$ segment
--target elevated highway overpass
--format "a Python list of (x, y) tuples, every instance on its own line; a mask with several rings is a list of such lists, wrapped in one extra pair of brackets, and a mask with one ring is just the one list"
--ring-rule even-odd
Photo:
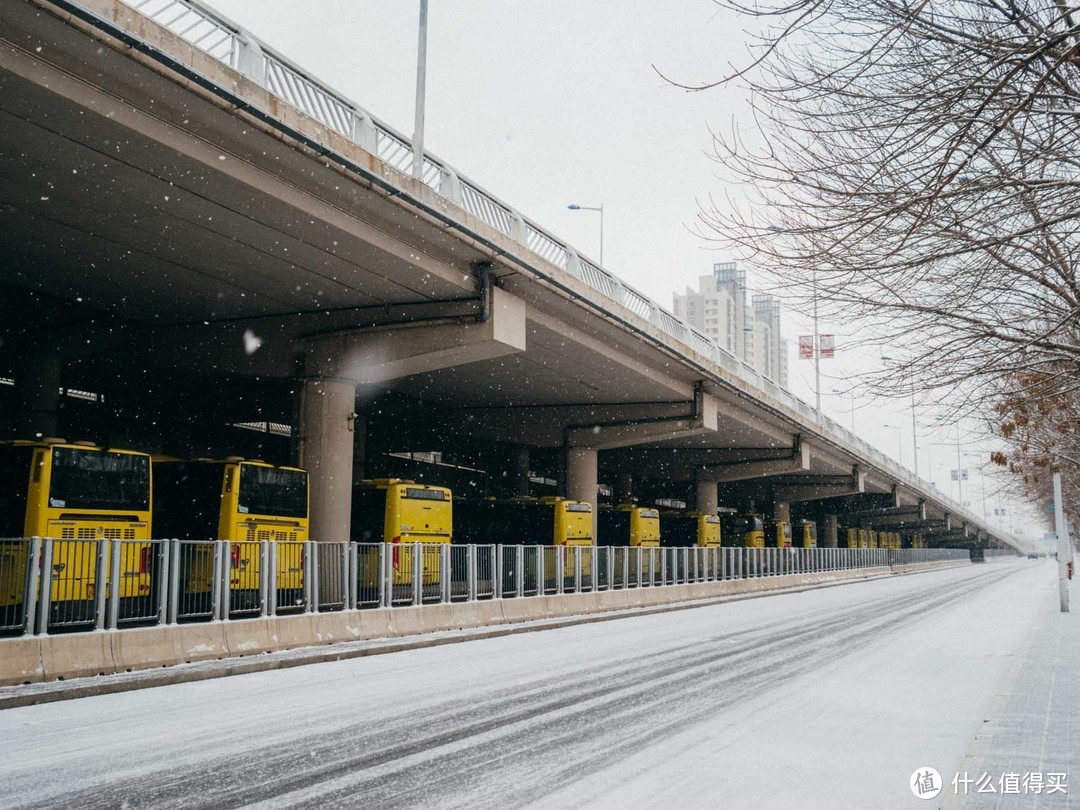
[(446, 475), (487, 475), (485, 490), (522, 494), (537, 470), (566, 496), (597, 503), (597, 487), (687, 498), (703, 511), (749, 503), (779, 518), (797, 515), (823, 526), (824, 545), (836, 545), (839, 525), (922, 532), (933, 545), (1006, 545), (1014, 542), (742, 362), (443, 162), (429, 155), (414, 179), (409, 140), (223, 17), (189, 0), (10, 0), (0, 12), (0, 273), (7, 338), (0, 348), (0, 375), (14, 381), (0, 396), (0, 426), (10, 435), (69, 435), (168, 453), (226, 454), (240, 424), (265, 426), (255, 452), (305, 466), (312, 474), (312, 537), (349, 537), (351, 484), (356, 476), (392, 472), (413, 451), (438, 453)]

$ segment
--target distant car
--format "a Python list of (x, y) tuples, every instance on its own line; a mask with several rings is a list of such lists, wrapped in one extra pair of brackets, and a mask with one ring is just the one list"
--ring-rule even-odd
[(1040, 554), (1033, 552), (1031, 552), (1026, 555), (1028, 559), (1039, 559)]

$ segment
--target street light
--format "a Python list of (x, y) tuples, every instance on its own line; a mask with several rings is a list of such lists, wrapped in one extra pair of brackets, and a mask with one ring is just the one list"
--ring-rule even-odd
[[(815, 378), (815, 403), (817, 420), (819, 424), (823, 424), (823, 416), (821, 406), (820, 353), (820, 344), (817, 275), (816, 265), (812, 270), (812, 309), (813, 331), (813, 355)], [(785, 229), (776, 225), (767, 225), (765, 230), (774, 233), (784, 233)]]
[(600, 213), (600, 254), (599, 258), (601, 266), (603, 266), (604, 226), (604, 208), (602, 203), (598, 206), (584, 206), (576, 204), (570, 204), (566, 207), (570, 210), (579, 211), (579, 210), (596, 211)]
[[(979, 468), (979, 477), (982, 505), (982, 510), (984, 518), (988, 518), (986, 500), (986, 491), (984, 467), (984, 463), (980, 463)], [(982, 458), (985, 463), (985, 453), (963, 452), (962, 456)]]
[[(851, 429), (851, 433), (855, 435), (855, 397), (853, 392), (847, 392), (850, 398), (851, 407), (850, 409)], [(846, 392), (836, 389), (831, 389), (830, 393), (842, 395)]]
[(882, 424), (882, 427), (897, 430), (898, 454), (898, 463), (902, 466), (902, 427), (886, 424)]
[[(918, 478), (918, 457), (917, 453), (918, 449), (917, 440), (918, 442), (917, 430), (916, 411), (915, 392), (913, 387), (911, 395), (911, 410), (913, 438), (913, 468)], [(881, 360), (887, 362), (894, 362), (897, 360), (890, 356), (881, 355)]]
[(423, 170), (424, 136), (424, 120), (426, 89), (426, 64), (428, 0), (420, 0), (417, 69), (417, 75), (413, 144), (413, 156), (412, 173), (415, 178), (422, 178)]
[[(918, 446), (917, 449), (923, 449), (927, 458), (927, 481), (932, 481), (933, 475), (932, 450), (933, 445), (928, 444)], [(916, 475), (918, 476), (919, 472), (916, 468)]]

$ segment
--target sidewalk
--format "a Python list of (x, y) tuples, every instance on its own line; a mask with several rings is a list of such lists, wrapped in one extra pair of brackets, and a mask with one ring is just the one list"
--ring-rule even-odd
[[(1056, 582), (1050, 599), (1046, 599), (1046, 616), (1016, 674), (984, 720), (984, 730), (974, 740), (963, 764), (954, 796), (953, 774), (942, 774), (945, 783), (943, 808), (966, 810), (1038, 808), (1080, 808), (1080, 591), (1075, 581), (1070, 585), (1071, 613), (1060, 614)], [(1067, 784), (1067, 793), (1053, 786), (1057, 783)], [(992, 648), (994, 640), (987, 637), (986, 644)]]

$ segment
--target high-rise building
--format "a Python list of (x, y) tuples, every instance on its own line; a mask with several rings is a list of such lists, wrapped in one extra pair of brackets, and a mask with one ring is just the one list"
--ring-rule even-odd
[(734, 356), (749, 363), (764, 376), (786, 388), (787, 382), (787, 345), (780, 333), (780, 302), (772, 295), (754, 294), (748, 307), (745, 272), (732, 262), (714, 264), (712, 274), (699, 277), (699, 289), (674, 294), (674, 315), (704, 334)]
[(712, 275), (699, 276), (699, 290), (688, 289), (685, 294), (674, 293), (674, 314), (685, 322), (703, 333), (733, 355), (741, 359), (746, 358), (746, 296), (745, 273), (733, 263), (715, 263)]
[(755, 294), (752, 298), (752, 312), (753, 316), (752, 331), (747, 333), (753, 338), (753, 351), (748, 353), (751, 364), (769, 379), (779, 381), (780, 357), (780, 303), (774, 296), (765, 294)]

